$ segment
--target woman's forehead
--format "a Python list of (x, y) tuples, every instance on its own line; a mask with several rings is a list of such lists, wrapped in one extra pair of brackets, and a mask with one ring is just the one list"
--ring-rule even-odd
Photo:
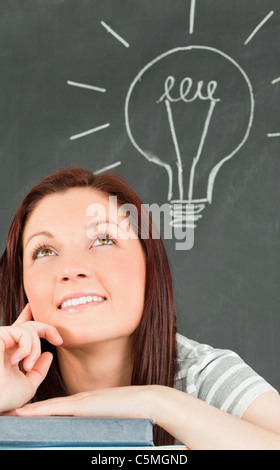
[(50, 223), (56, 223), (60, 224), (63, 219), (78, 217), (82, 218), (87, 216), (88, 207), (96, 205), (96, 207), (101, 207), (106, 211), (109, 204), (109, 196), (101, 191), (88, 187), (80, 187), (78, 188), (72, 188), (66, 191), (47, 195), (38, 202), (29, 216), (24, 229), (24, 235), (31, 230), (41, 225), (47, 225)]
[[(34, 233), (43, 232), (54, 232), (57, 230), (62, 231), (67, 227), (74, 231), (76, 227), (86, 227), (87, 233), (89, 225), (91, 229), (98, 224), (105, 223), (113, 223), (118, 226), (121, 222), (126, 221), (126, 230), (131, 221), (133, 226), (137, 220), (137, 209), (135, 206), (132, 211), (129, 204), (129, 217), (127, 217), (127, 205), (120, 205), (116, 196), (109, 195), (99, 190), (87, 187), (83, 188), (73, 188), (64, 192), (48, 195), (38, 202), (31, 214), (25, 226), (23, 234), (23, 246), (26, 246), (27, 242)], [(131, 229), (132, 238), (137, 238), (137, 231)], [(122, 207), (126, 207), (125, 211)]]
[(105, 207), (109, 204), (109, 195), (99, 190), (93, 188), (87, 187), (79, 187), (75, 188), (71, 188), (65, 191), (51, 194), (45, 196), (37, 203), (30, 216), (29, 219), (38, 217), (46, 215), (46, 211), (49, 210), (63, 211), (66, 213), (73, 212), (74, 209), (82, 210), (86, 207), (91, 204), (99, 203)]

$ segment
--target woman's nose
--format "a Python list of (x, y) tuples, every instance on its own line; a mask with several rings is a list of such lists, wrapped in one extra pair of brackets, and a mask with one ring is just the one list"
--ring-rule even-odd
[(88, 276), (87, 274), (80, 272), (79, 273), (73, 272), (68, 272), (66, 275), (65, 273), (61, 279), (62, 283), (63, 282), (71, 280), (75, 280), (78, 279), (87, 278)]
[(77, 281), (83, 279), (91, 277), (92, 274), (90, 268), (86, 265), (80, 264), (82, 263), (77, 263), (73, 260), (69, 260), (63, 264), (65, 265), (61, 267), (60, 276), (59, 274), (60, 282), (62, 282)]

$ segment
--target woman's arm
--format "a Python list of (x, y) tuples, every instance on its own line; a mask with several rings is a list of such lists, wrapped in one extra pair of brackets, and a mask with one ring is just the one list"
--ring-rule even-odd
[(280, 449), (280, 435), (239, 418), (234, 417), (202, 401), (183, 392), (168, 387), (153, 385), (155, 386), (138, 386), (114, 388), (81, 393), (67, 397), (57, 398), (31, 404), (15, 411), (18, 416), (41, 415), (56, 415), (97, 416), (121, 418), (148, 418), (171, 434), (179, 441), (192, 449), (276, 449)]
[[(179, 441), (184, 443), (193, 449), (205, 450), (210, 449), (227, 450), (231, 449), (258, 450), (280, 449), (280, 434), (256, 425), (245, 420), (230, 415), (196, 398), (179, 391), (162, 387), (158, 392), (157, 397), (157, 405), (156, 409), (158, 414), (155, 418), (155, 422), (177, 438)], [(280, 411), (280, 400), (276, 392), (266, 392), (270, 395), (271, 393), (278, 398), (278, 408)]]
[(274, 432), (280, 434), (280, 398), (278, 394), (274, 391), (267, 391), (254, 400), (244, 413), (242, 419)]

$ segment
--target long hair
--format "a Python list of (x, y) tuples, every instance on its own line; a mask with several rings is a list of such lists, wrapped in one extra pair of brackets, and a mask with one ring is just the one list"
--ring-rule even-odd
[[(173, 383), (176, 354), (176, 327), (172, 281), (167, 255), (161, 238), (152, 238), (153, 228), (152, 221), (148, 211), (143, 211), (142, 201), (121, 177), (112, 173), (93, 174), (90, 170), (82, 168), (71, 168), (58, 171), (44, 178), (28, 192), (22, 201), (12, 222), (8, 235), (6, 247), (0, 260), (0, 312), (2, 325), (11, 325), (16, 319), (28, 301), (23, 287), (22, 234), (27, 221), (38, 202), (46, 196), (55, 193), (60, 193), (76, 187), (90, 187), (109, 195), (117, 196), (117, 204), (132, 204), (136, 207), (138, 216), (138, 237), (144, 251), (146, 260), (146, 278), (144, 308), (142, 316), (133, 338), (133, 353), (134, 361), (132, 374), (131, 385), (146, 385), (157, 384), (172, 387)], [(42, 350), (51, 350), (54, 355), (54, 359), (46, 378), (36, 392), (33, 401), (41, 400), (59, 396), (65, 396), (67, 392), (64, 387), (59, 368), (55, 348), (42, 339)], [(171, 444), (173, 438), (161, 428), (155, 426), (154, 437), (156, 445)], [(149, 237), (142, 238), (140, 233), (144, 226)]]

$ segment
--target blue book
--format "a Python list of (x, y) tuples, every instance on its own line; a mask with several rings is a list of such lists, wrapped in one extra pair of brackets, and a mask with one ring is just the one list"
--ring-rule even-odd
[(57, 447), (123, 447), (153, 446), (153, 424), (151, 420), (145, 419), (123, 419), (76, 417), (68, 416), (21, 417), (13, 416), (0, 416), (0, 448), (6, 448)]

